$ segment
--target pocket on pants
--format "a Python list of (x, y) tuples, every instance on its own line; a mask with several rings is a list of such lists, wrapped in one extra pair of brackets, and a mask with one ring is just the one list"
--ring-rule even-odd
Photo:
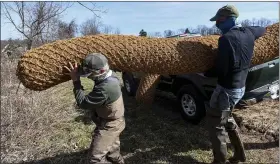
[(119, 118), (119, 119), (108, 121), (107, 121), (104, 123), (103, 128), (104, 130), (108, 130), (114, 132), (119, 132), (123, 131), (123, 130), (125, 127), (125, 120), (123, 118)]
[(209, 104), (211, 108), (215, 108), (213, 109), (218, 108), (218, 98), (220, 90), (215, 89), (213, 92), (213, 94), (211, 96), (210, 100), (210, 104)]
[(229, 110), (227, 109), (230, 108), (229, 94), (225, 91), (223, 90), (221, 90), (218, 96), (218, 107), (221, 111), (225, 110)]

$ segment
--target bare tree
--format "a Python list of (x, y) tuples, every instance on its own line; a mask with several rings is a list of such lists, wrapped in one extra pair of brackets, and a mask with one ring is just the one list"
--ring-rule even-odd
[(201, 34), (204, 35), (202, 36), (209, 35), (209, 31), (208, 27), (204, 25), (201, 30)]
[(106, 34), (113, 34), (113, 27), (109, 25), (104, 25), (103, 29), (103, 33)]
[[(270, 25), (274, 23), (277, 23), (277, 21), (269, 20), (271, 19), (262, 18), (258, 19), (254, 18), (251, 20), (247, 19), (239, 21), (238, 24), (240, 24), (244, 27), (249, 26), (261, 26), (265, 27)], [(194, 33), (200, 33), (202, 35), (220, 35), (221, 33), (221, 32), (214, 24), (212, 27), (208, 27), (204, 25), (198, 25), (197, 27), (193, 29), (190, 27), (188, 27), (189, 31), (193, 32)], [(169, 31), (170, 30), (166, 30), (164, 33), (164, 35), (168, 35)], [(183, 27), (182, 29), (177, 30), (177, 32), (181, 32), (183, 31)]]
[(58, 23), (58, 27), (57, 34), (58, 39), (66, 39), (75, 37), (75, 33), (76, 35), (78, 25), (76, 24), (75, 20), (72, 20), (68, 23), (63, 21), (59, 21)]
[(246, 27), (252, 25), (252, 21), (251, 21), (247, 19), (244, 20), (239, 23), (244, 27)]
[(155, 31), (154, 36), (158, 37), (162, 37), (162, 36), (161, 32), (156, 32)]
[(252, 27), (253, 26), (256, 26), (257, 24), (257, 19), (255, 18), (253, 18), (251, 22)]
[(216, 27), (218, 26), (214, 25), (210, 28), (209, 28), (211, 36), (212, 35), (220, 35), (221, 33), (221, 31)]
[(185, 29), (183, 28), (181, 28), (177, 30), (177, 34), (184, 34), (185, 33)]
[(148, 33), (149, 38), (150, 37), (154, 37), (158, 38), (162, 37), (162, 36), (160, 32), (150, 32), (152, 33)]
[(195, 31), (197, 32), (195, 33), (199, 33), (204, 36), (205, 35), (209, 35), (209, 30), (207, 26), (203, 25), (198, 25)]
[[(54, 33), (56, 26), (58, 22), (58, 18), (64, 11), (72, 6), (75, 2), (54, 2), (50, 1), (28, 2), (21, 1), (17, 2), (2, 2), (1, 14), (9, 21), (7, 22), (12, 24), (18, 32), (22, 34), (23, 38), (27, 40), (27, 49), (31, 49), (32, 45), (33, 45), (34, 41), (39, 41), (43, 43), (45, 42), (52, 41), (54, 37)], [(100, 17), (99, 13), (105, 13), (108, 11), (100, 9), (102, 7), (97, 7), (95, 3), (89, 2), (85, 4), (81, 2), (76, 2), (81, 5), (92, 12), (96, 17)]]
[[(2, 2), (3, 10), (3, 14), (14, 27), (19, 32), (27, 39), (27, 49), (31, 49), (33, 42), (35, 38), (42, 34), (42, 33), (46, 28), (51, 20), (55, 18), (65, 11), (66, 9), (70, 7), (69, 3), (55, 2), (42, 2), (44, 1), (36, 2), (26, 2), (20, 1), (22, 2)], [(21, 20), (17, 23), (15, 22), (16, 18), (12, 17), (15, 15)]]
[(272, 20), (264, 18), (261, 18), (259, 19), (254, 18), (251, 20), (246, 19), (239, 22), (243, 27), (252, 26), (260, 26), (265, 27), (272, 24), (273, 22)]
[[(94, 17), (101, 18), (100, 13), (107, 13), (107, 12), (106, 8), (104, 11), (101, 6), (97, 6), (96, 3), (91, 2), (87, 2), (87, 4), (82, 3), (84, 2), (78, 2), (80, 1), (76, 2), (79, 4), (90, 11), (94, 14)], [(92, 7), (91, 8), (88, 4), (91, 4)]]
[(175, 32), (171, 30), (165, 30), (164, 32), (164, 36), (167, 37), (171, 36), (175, 34)]
[(204, 26), (205, 25), (198, 25), (195, 30), (196, 33), (202, 34), (202, 30)]
[(267, 27), (267, 26), (272, 24), (272, 21), (268, 19), (264, 18), (262, 18), (258, 20), (257, 23), (258, 26)]
[[(35, 37), (34, 45), (37, 46), (41, 45), (39, 44), (44, 44), (50, 42), (51, 42), (57, 39), (57, 36), (58, 24), (60, 20), (59, 21), (59, 17), (58, 17), (51, 19), (47, 24), (46, 28), (42, 31), (42, 33), (37, 36), (39, 37)], [(35, 45), (38, 44), (40, 45)]]
[(155, 37), (153, 32), (148, 32), (147, 35), (147, 37)]
[(191, 32), (198, 33), (204, 36), (209, 35), (215, 35), (220, 33), (219, 29), (215, 26), (217, 25), (213, 25), (212, 27), (208, 27), (204, 25), (198, 25), (195, 29), (191, 30), (193, 31)]
[(122, 33), (121, 32), (119, 28), (116, 28), (114, 32), (114, 34), (118, 35)]
[(101, 33), (101, 29), (103, 25), (101, 21), (99, 20), (97, 20), (99, 19), (95, 17), (90, 19), (89, 19), (82, 23), (80, 27), (80, 31), (83, 36), (88, 35), (94, 35), (99, 34)]

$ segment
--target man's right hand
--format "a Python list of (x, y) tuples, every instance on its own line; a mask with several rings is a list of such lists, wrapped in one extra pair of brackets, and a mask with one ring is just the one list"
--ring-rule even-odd
[(80, 78), (78, 74), (78, 66), (76, 62), (75, 62), (74, 66), (69, 62), (70, 67), (69, 68), (66, 66), (63, 67), (65, 68), (70, 72), (68, 74), (70, 75), (72, 80), (74, 81), (78, 81)]

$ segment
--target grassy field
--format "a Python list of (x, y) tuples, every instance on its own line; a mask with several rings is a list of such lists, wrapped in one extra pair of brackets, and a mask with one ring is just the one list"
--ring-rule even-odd
[[(42, 92), (33, 92), (20, 87), (16, 93), (18, 82), (14, 76), (14, 68), (5, 69), (13, 63), (1, 63), (1, 67), (6, 70), (1, 75), (1, 157), (2, 163), (51, 164), (82, 164), (85, 158), (86, 152), (91, 140), (91, 133), (94, 126), (82, 111), (75, 108), (75, 102), (72, 90), (72, 86), (71, 82), (67, 82)], [(155, 100), (151, 108), (140, 107), (132, 97), (128, 97), (124, 94), (126, 124), (126, 128), (121, 136), (121, 150), (127, 164), (169, 163), (208, 163), (212, 161), (212, 154), (208, 138), (208, 134), (204, 127), (205, 123), (204, 120), (198, 125), (187, 124), (181, 117), (176, 107), (176, 102), (173, 97), (165, 93), (158, 93)], [(278, 163), (279, 149), (278, 141), (270, 140), (265, 138), (263, 133), (248, 131), (244, 131), (242, 134), (248, 158), (248, 163)], [(91, 89), (93, 82), (83, 79), (82, 84), (86, 86), (87, 92)], [(268, 102), (274, 109), (278, 102)], [(236, 112), (242, 116), (241, 111)], [(274, 119), (278, 116), (278, 112)]]

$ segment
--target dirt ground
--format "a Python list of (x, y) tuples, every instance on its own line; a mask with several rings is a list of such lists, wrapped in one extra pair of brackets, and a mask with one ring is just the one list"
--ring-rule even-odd
[(244, 132), (257, 133), (263, 134), (262, 135), (262, 137), (272, 141), (272, 140), (279, 141), (279, 100), (265, 100), (263, 101), (258, 103), (250, 106), (248, 106), (244, 109), (235, 110), (234, 113), (236, 120)]
[[(82, 164), (86, 156), (87, 149), (90, 143), (92, 130), (94, 126), (83, 113), (77, 111), (74, 106), (74, 99), (72, 91), (72, 82), (67, 82), (51, 89), (40, 93), (32, 93), (29, 97), (20, 92), (17, 101), (22, 100), (20, 108), (14, 111), (13, 119), (18, 118), (17, 123), (11, 125), (6, 121), (5, 136), (2, 136), (2, 120), (8, 120), (12, 118), (8, 113), (17, 107), (16, 104), (10, 108), (5, 108), (1, 106), (1, 112), (6, 113), (6, 116), (1, 116), (1, 138), (5, 138), (5, 143), (0, 146), (5, 149), (1, 155), (2, 162), (9, 164), (13, 163), (40, 164)], [(183, 120), (178, 111), (176, 100), (169, 94), (162, 92), (158, 92), (154, 102), (150, 108), (137, 104), (135, 98), (124, 95), (126, 124), (126, 128), (121, 135), (121, 151), (125, 158), (126, 163), (133, 164), (166, 163), (179, 164), (210, 163), (212, 160), (212, 154), (208, 138), (208, 134), (204, 127), (206, 123), (204, 120), (198, 125), (193, 125), (188, 123)], [(271, 129), (277, 129), (278, 109), (278, 101), (272, 102), (265, 102), (252, 106), (247, 109), (239, 110), (235, 111), (236, 118), (241, 118), (243, 127), (242, 137), (246, 151), (247, 159), (247, 163), (278, 163), (279, 151), (279, 142), (273, 137), (266, 137)], [(15, 101), (15, 99), (8, 99), (10, 95), (1, 95), (1, 103), (7, 106)], [(88, 92), (92, 88), (92, 83), (83, 79), (83, 84)], [(250, 125), (254, 129), (262, 126), (263, 131), (257, 132), (259, 130), (247, 130)], [(231, 147), (229, 143), (229, 156), (232, 155)], [(31, 102), (35, 103), (36, 106), (27, 106)], [(38, 99), (22, 99), (31, 97), (31, 96)], [(257, 122), (254, 120), (262, 120), (262, 121)], [(12, 134), (11, 138), (7, 137)]]

